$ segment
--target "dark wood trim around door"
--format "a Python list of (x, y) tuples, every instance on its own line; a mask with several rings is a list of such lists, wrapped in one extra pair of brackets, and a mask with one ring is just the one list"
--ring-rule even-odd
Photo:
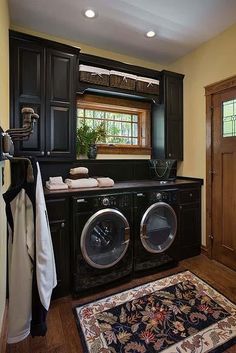
[(212, 176), (213, 178), (212, 169), (212, 143), (213, 135), (212, 137), (213, 129), (212, 131), (213, 113), (213, 95), (220, 92), (226, 91), (231, 88), (236, 86), (236, 76), (232, 76), (224, 80), (219, 81), (213, 84), (209, 85), (205, 87), (206, 105), (206, 248), (208, 256), (212, 259), (212, 238), (211, 240), (212, 232)]

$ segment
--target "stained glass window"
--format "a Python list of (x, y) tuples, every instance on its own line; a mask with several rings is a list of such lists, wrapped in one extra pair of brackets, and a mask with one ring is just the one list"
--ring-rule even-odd
[(222, 114), (223, 122), (222, 120), (223, 126), (223, 137), (231, 137), (236, 136), (236, 99), (232, 100), (231, 100), (223, 102), (222, 113)]

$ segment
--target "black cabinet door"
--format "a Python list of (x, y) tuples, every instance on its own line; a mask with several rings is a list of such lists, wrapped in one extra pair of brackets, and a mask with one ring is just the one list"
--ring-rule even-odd
[(60, 297), (66, 295), (70, 292), (70, 270), (69, 272), (70, 264), (70, 248), (69, 225), (68, 202), (67, 198), (61, 198), (59, 199), (54, 199), (46, 200), (46, 204), (49, 220), (54, 253), (55, 261), (56, 265), (57, 279), (58, 284), (57, 285), (53, 292), (53, 297)]
[(46, 111), (47, 115), (46, 128), (46, 153), (48, 157), (74, 158), (75, 142), (75, 125), (76, 121), (75, 116), (76, 103), (75, 90), (75, 84), (76, 56), (73, 54), (66, 53), (52, 49), (47, 49), (47, 92), (46, 96), (47, 104)]
[(57, 286), (53, 292), (53, 297), (56, 298), (64, 296), (68, 294), (69, 292), (70, 277), (69, 276), (69, 241), (67, 237), (67, 223), (64, 221), (54, 221), (49, 223), (51, 232), (53, 246), (56, 266), (57, 280)]
[(21, 110), (24, 107), (29, 107), (33, 108), (40, 118), (35, 125), (33, 134), (25, 141), (17, 142), (15, 148), (17, 155), (26, 154), (39, 156), (44, 154), (45, 135), (44, 132), (45, 106), (45, 51), (41, 46), (27, 41), (23, 41), (16, 39), (10, 39), (10, 69), (11, 91), (11, 127), (22, 127), (23, 124)]
[(179, 206), (179, 229), (180, 251), (180, 259), (182, 259), (194, 256), (200, 254), (201, 248), (201, 209), (199, 201), (198, 203), (188, 204), (184, 204)]
[(35, 126), (34, 131), (28, 140), (15, 143), (15, 155), (35, 155), (44, 159), (49, 159), (53, 157), (58, 157), (58, 159), (75, 159), (76, 99), (76, 64), (79, 50), (71, 47), (39, 38), (16, 32), (10, 30), (10, 72), (11, 94), (11, 128), (23, 126), (21, 111), (22, 107), (32, 107), (40, 117)]
[(166, 75), (164, 79), (165, 79), (165, 105), (166, 127), (166, 158), (176, 159), (181, 160), (183, 159), (183, 83), (181, 78), (174, 76), (170, 76)]
[(160, 104), (153, 103), (152, 108), (152, 158), (171, 159), (183, 160), (183, 79), (183, 75), (167, 71), (162, 71), (160, 87)]

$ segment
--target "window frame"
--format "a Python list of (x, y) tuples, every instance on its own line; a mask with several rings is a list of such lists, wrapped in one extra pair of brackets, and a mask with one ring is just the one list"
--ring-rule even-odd
[[(104, 144), (100, 143), (97, 145), (99, 154), (123, 154), (146, 155), (151, 155), (151, 103), (135, 100), (112, 97), (107, 97), (95, 95), (86, 94), (77, 98), (77, 109), (85, 109), (96, 110), (129, 114), (134, 114), (138, 115), (138, 145), (114, 144)], [(76, 119), (79, 119), (78, 114)]]

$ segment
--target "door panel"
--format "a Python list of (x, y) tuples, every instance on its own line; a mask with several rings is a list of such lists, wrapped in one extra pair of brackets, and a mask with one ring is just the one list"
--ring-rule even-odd
[(20, 47), (18, 55), (19, 55), (19, 73), (20, 71), (19, 80), (19, 97), (38, 97), (40, 100), (41, 92), (41, 76), (42, 54), (42, 49), (24, 47)]
[(171, 245), (176, 237), (177, 227), (177, 220), (175, 212), (171, 206), (163, 202), (159, 202), (152, 205), (147, 209), (142, 218), (140, 228), (140, 236), (142, 244), (147, 251), (151, 253), (162, 253), (168, 249)]
[(55, 259), (57, 278), (57, 286), (53, 292), (53, 297), (61, 297), (69, 293), (69, 278), (70, 280), (69, 271), (69, 240), (66, 235), (68, 231), (67, 229), (67, 225), (65, 221), (55, 221), (50, 223), (50, 227), (53, 246)]
[(166, 85), (168, 101), (166, 98), (166, 117), (167, 121), (166, 132), (166, 158), (173, 158), (181, 160), (183, 159), (183, 89), (182, 80), (175, 78), (177, 77), (167, 76), (166, 81)]
[(41, 118), (36, 123), (33, 132), (27, 141), (19, 142), (15, 142), (15, 155), (33, 155), (40, 156), (44, 151), (44, 142), (45, 136), (44, 129), (45, 107), (45, 65), (44, 61), (45, 51), (40, 45), (15, 39), (10, 39), (10, 51), (11, 99), (11, 127), (18, 128), (23, 126), (21, 110), (24, 107), (32, 107)]
[(180, 247), (180, 259), (182, 259), (197, 255), (200, 253), (201, 237), (201, 210), (200, 203), (190, 203), (184, 204), (179, 206), (179, 223), (178, 227), (179, 231)]
[(50, 140), (51, 144), (50, 149), (51, 152), (66, 152), (70, 150), (70, 146), (69, 148), (70, 143), (69, 139), (70, 135), (70, 113), (69, 108), (63, 107), (53, 107), (55, 106), (51, 107), (51, 133)]
[(130, 229), (128, 221), (120, 211), (113, 209), (104, 209), (97, 212), (89, 218), (84, 227), (81, 236), (80, 245), (82, 254), (86, 262), (91, 266), (95, 268), (103, 269), (112, 267), (119, 262), (120, 262), (127, 252), (130, 240)]
[(52, 49), (47, 49), (47, 105), (46, 110), (48, 118), (46, 124), (46, 146), (47, 156), (51, 156), (63, 158), (69, 158), (73, 159), (75, 150), (75, 136), (74, 132), (76, 120), (75, 115), (76, 101), (74, 92), (75, 82), (74, 74), (76, 62), (76, 55), (71, 54)]
[(56, 101), (58, 101), (69, 102), (71, 98), (71, 88), (70, 90), (71, 82), (71, 77), (70, 79), (71, 71), (71, 57), (70, 55), (62, 54), (58, 55), (56, 54), (57, 52), (52, 51), (52, 54), (50, 55), (51, 75), (51, 100)]
[(213, 106), (214, 110), (213, 119), (213, 144), (212, 149), (213, 155), (213, 159), (212, 163), (214, 171), (212, 185), (212, 227), (213, 233), (212, 256), (217, 260), (236, 271), (236, 237), (235, 233), (236, 227), (236, 166), (236, 142), (235, 129), (236, 107), (236, 89), (232, 89), (223, 93), (218, 93), (213, 96)]
[(29, 152), (30, 155), (34, 154), (38, 155), (38, 154), (42, 155), (44, 154), (44, 150), (40, 150), (41, 148), (41, 142), (44, 141), (43, 134), (42, 124), (43, 114), (41, 111), (41, 105), (39, 104), (35, 104), (21, 103), (18, 110), (20, 117), (20, 125), (22, 128), (23, 124), (23, 116), (21, 113), (21, 109), (24, 107), (30, 106), (30, 107), (35, 110), (33, 111), (39, 115), (40, 119), (37, 120), (34, 126), (33, 131), (28, 140), (22, 141), (19, 143), (20, 147), (20, 151)]

